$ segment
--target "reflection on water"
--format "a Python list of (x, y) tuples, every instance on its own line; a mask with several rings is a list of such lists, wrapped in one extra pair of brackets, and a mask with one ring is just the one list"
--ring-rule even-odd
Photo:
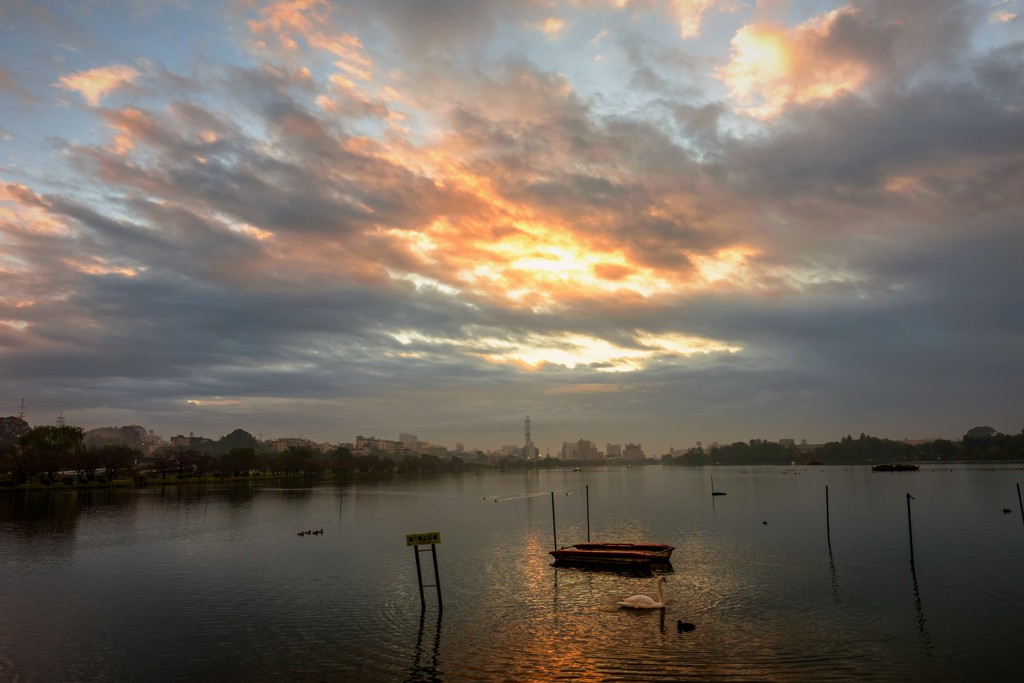
[[(722, 680), (1013, 680), (1016, 670), (1017, 625), (1024, 602), (1024, 524), (1006, 513), (1020, 472), (1012, 469), (923, 471), (909, 475), (873, 474), (866, 468), (714, 468), (715, 486), (729, 496), (711, 497), (709, 470), (646, 468), (484, 473), (480, 475), (159, 488), (0, 495), (0, 680), (227, 680), (494, 681), (527, 680), (627, 681)], [(549, 553), (554, 536), (566, 545), (586, 540), (589, 531), (596, 541), (660, 541), (676, 546), (671, 566), (653, 569), (667, 576), (664, 610), (623, 610), (617, 604), (624, 596), (652, 591), (652, 575), (555, 566)], [(422, 610), (415, 564), (405, 534), (441, 531), (437, 555), (443, 586), (444, 619), (431, 598)], [(911, 552), (911, 582), (892, 580), (903, 573)], [(324, 528), (323, 535), (298, 537), (296, 530)], [(676, 620), (697, 624), (693, 632), (678, 632)], [(913, 520), (907, 520), (907, 490), (913, 492)]]
[[(414, 651), (413, 663), (409, 669), (407, 681), (411, 683), (440, 683), (445, 680), (440, 670), (441, 637), (442, 625), (442, 612), (437, 612), (435, 620), (431, 619), (431, 627), (427, 628), (428, 618), (425, 610), (420, 613), (418, 633)], [(429, 651), (424, 647), (425, 631), (430, 631), (429, 643)]]

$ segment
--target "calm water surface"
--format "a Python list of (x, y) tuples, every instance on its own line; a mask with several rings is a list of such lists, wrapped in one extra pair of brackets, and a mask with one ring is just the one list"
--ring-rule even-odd
[[(860, 467), (666, 469), (649, 466), (572, 471), (500, 472), (424, 478), (255, 484), (82, 493), (0, 494), (0, 681), (652, 681), (1019, 680), (1024, 609), (1024, 529), (1015, 486), (1024, 481), (1020, 467), (923, 469), (917, 473), (875, 473)], [(552, 491), (559, 546), (587, 540), (588, 515), (592, 540), (643, 540), (675, 544), (664, 610), (636, 612), (619, 609), (616, 601), (635, 593), (657, 594), (653, 577), (552, 567)], [(421, 614), (414, 550), (405, 545), (405, 534), (433, 531), (443, 536), (437, 551), (444, 610), (439, 614), (434, 588), (427, 588), (427, 610)], [(906, 493), (911, 493), (914, 563), (910, 559)], [(426, 582), (434, 583), (430, 552), (421, 554)], [(826, 533), (825, 486), (829, 489), (830, 550)], [(678, 619), (698, 625), (694, 632), (677, 633)], [(323, 535), (297, 536), (300, 530), (323, 528)]]

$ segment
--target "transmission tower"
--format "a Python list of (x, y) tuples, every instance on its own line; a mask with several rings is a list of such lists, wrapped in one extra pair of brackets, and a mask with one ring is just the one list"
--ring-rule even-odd
[(20, 403), (18, 415), (18, 419), (25, 420), (25, 401), (23, 397)]

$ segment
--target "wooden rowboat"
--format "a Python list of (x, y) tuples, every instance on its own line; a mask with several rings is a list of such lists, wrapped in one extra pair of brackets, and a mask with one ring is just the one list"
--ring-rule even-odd
[(629, 543), (581, 543), (550, 551), (556, 562), (574, 564), (625, 565), (639, 566), (648, 565), (654, 563), (668, 563), (675, 547), (665, 544)]

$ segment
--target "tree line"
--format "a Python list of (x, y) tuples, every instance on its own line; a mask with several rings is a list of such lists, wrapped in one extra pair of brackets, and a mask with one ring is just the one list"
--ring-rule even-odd
[(1017, 434), (1002, 434), (989, 426), (971, 428), (960, 441), (941, 439), (926, 443), (914, 444), (861, 434), (857, 439), (848, 435), (835, 442), (829, 442), (810, 450), (792, 445), (758, 439), (707, 448), (694, 447), (681, 454), (668, 454), (662, 457), (664, 463), (679, 465), (787, 465), (791, 463), (807, 463), (827, 465), (930, 462), (947, 461), (1024, 461), (1024, 430)]

